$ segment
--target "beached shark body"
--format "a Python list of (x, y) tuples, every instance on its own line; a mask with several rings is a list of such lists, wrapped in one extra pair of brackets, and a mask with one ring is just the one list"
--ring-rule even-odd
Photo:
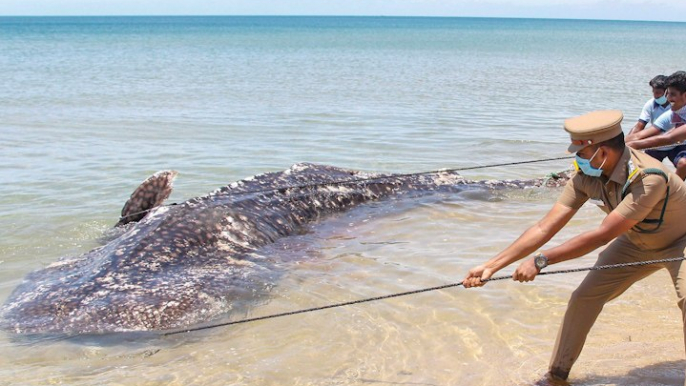
[(62, 259), (44, 269), (29, 274), (10, 296), (0, 311), (0, 327), (18, 333), (63, 333), (72, 334), (181, 329), (210, 320), (229, 311), (256, 292), (265, 293), (273, 283), (274, 265), (268, 256), (257, 254), (258, 249), (283, 237), (297, 233), (306, 224), (334, 212), (339, 212), (364, 202), (385, 198), (444, 191), (461, 191), (466, 189), (515, 188), (562, 185), (567, 178), (502, 181), (470, 181), (453, 172), (412, 175), (380, 175), (311, 164), (297, 164), (286, 171), (262, 174), (233, 183), (204, 196), (192, 199), (177, 205), (159, 206), (169, 195), (176, 172), (160, 172), (149, 178), (134, 192), (124, 208), (119, 224), (128, 227), (125, 232), (105, 245), (77, 257)]

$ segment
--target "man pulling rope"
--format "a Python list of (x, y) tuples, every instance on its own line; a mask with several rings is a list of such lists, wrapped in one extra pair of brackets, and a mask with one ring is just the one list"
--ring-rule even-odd
[[(533, 257), (522, 262), (513, 274), (514, 279), (521, 282), (531, 281), (546, 266), (582, 256), (606, 244), (611, 243), (599, 256), (596, 265), (605, 265), (644, 261), (684, 255), (686, 246), (686, 186), (682, 180), (661, 163), (648, 155), (625, 146), (623, 133), (620, 124), (623, 117), (621, 111), (599, 111), (565, 120), (564, 128), (572, 137), (568, 152), (576, 153), (577, 172), (570, 179), (557, 202), (539, 222), (527, 230), (512, 244), (489, 261), (470, 270), (463, 282), (464, 287), (478, 287), (499, 270), (533, 253), (544, 245), (568, 223), (586, 201), (591, 201), (608, 214), (598, 228), (581, 234), (556, 247), (540, 251)], [(681, 260), (652, 265), (629, 266), (616, 269), (591, 271), (572, 295), (555, 344), (547, 378), (553, 380), (566, 380), (583, 347), (587, 335), (605, 303), (619, 296), (634, 283), (663, 267), (669, 271), (678, 296), (678, 304), (686, 322), (686, 263)]]

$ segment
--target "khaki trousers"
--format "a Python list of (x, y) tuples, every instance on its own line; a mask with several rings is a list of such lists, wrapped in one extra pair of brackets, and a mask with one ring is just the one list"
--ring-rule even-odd
[[(581, 352), (587, 336), (597, 317), (606, 303), (622, 294), (634, 283), (665, 267), (670, 273), (678, 298), (678, 305), (682, 312), (682, 320), (686, 326), (686, 313), (685, 309), (686, 289), (686, 261), (678, 261), (669, 263), (591, 271), (571, 296), (557, 339), (550, 364), (550, 372), (554, 375), (566, 379), (573, 365)], [(623, 235), (615, 240), (600, 254), (596, 265), (603, 265), (679, 257), (684, 255), (686, 247), (686, 237), (682, 237), (671, 246), (661, 250), (640, 250)], [(684, 327), (684, 335), (686, 341), (686, 327)]]

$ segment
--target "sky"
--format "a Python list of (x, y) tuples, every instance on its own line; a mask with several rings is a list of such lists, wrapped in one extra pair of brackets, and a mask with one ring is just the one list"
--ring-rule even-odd
[(133, 15), (359, 15), (382, 16), (456, 16), (558, 18), (663, 21), (686, 21), (686, 1), (682, 0), (478, 0), (27, 0), (0, 0), (0, 16)]

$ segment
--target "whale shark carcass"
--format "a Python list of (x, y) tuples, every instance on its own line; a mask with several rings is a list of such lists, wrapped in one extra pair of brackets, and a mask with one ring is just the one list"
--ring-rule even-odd
[(261, 247), (298, 232), (304, 225), (361, 203), (385, 198), (477, 189), (518, 188), (563, 185), (567, 177), (524, 180), (470, 181), (451, 171), (401, 175), (372, 174), (330, 166), (300, 163), (284, 171), (261, 174), (222, 187), (206, 195), (173, 205), (161, 205), (169, 195), (176, 171), (159, 172), (144, 181), (134, 192), (122, 210), (122, 217), (117, 225), (124, 228), (123, 233), (106, 244), (77, 257), (67, 257), (28, 275), (9, 297), (0, 310), (0, 328), (18, 333), (52, 333), (83, 334), (180, 329), (208, 321), (228, 312), (251, 292), (268, 290), (271, 268), (269, 259), (257, 252)]

